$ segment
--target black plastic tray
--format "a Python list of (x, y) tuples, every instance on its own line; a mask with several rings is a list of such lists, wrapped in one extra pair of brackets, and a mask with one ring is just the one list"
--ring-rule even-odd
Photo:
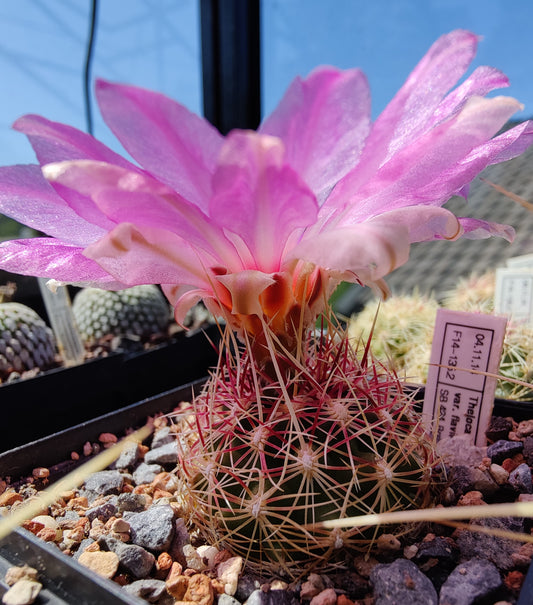
[[(80, 451), (86, 441), (97, 441), (100, 433), (105, 432), (123, 433), (127, 427), (141, 427), (148, 417), (160, 412), (169, 412), (183, 401), (187, 401), (203, 386), (204, 378), (187, 384), (56, 433), (0, 454), (0, 477), (9, 476), (16, 479), (29, 475), (36, 464), (50, 467), (52, 481), (56, 480), (81, 463), (69, 460), (71, 451)], [(0, 579), (9, 566), (27, 564), (39, 571), (39, 580), (44, 586), (36, 603), (55, 605), (112, 605), (122, 603), (132, 605), (146, 605), (146, 601), (125, 593), (113, 582), (97, 576), (53, 546), (43, 542), (25, 530), (19, 528), (0, 542)], [(9, 588), (0, 580), (0, 596)]]
[[(42, 541), (29, 532), (20, 529), (13, 532), (0, 542), (0, 577), (4, 577), (8, 567), (28, 564), (39, 572), (39, 581), (44, 585), (35, 604), (64, 605), (146, 605), (146, 601), (126, 593), (111, 581), (101, 578), (72, 559), (63, 554), (54, 546)], [(0, 597), (4, 594), (9, 587), (2, 581), (0, 585)]]
[(0, 402), (3, 418), (4, 429), (0, 443), (0, 451), (5, 451), (120, 408), (166, 391), (185, 383), (205, 376), (211, 366), (215, 365), (218, 357), (216, 344), (221, 337), (217, 326), (212, 326), (203, 332), (198, 332), (190, 336), (182, 336), (148, 351), (115, 353), (105, 358), (96, 359), (72, 368), (61, 368), (42, 373), (33, 378), (0, 385)]

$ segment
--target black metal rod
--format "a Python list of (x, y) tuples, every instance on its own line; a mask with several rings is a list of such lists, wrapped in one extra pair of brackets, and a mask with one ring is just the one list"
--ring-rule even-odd
[(255, 129), (259, 124), (261, 115), (260, 98), (260, 0), (200, 0), (201, 16), (203, 87), (204, 116), (224, 134), (234, 128)]
[(85, 109), (87, 132), (93, 135), (92, 103), (91, 102), (91, 70), (94, 47), (96, 33), (96, 29), (98, 9), (98, 0), (92, 0), (91, 5), (90, 24), (85, 61), (84, 72), (84, 93)]

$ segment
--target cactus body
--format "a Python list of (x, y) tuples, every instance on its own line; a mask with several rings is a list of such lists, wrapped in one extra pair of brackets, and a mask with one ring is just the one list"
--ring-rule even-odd
[(168, 328), (170, 316), (169, 305), (157, 287), (150, 285), (140, 285), (120, 291), (108, 291), (95, 288), (86, 288), (77, 293), (73, 302), (73, 313), (81, 335), (86, 344), (91, 344), (109, 335), (118, 336), (134, 336), (143, 339), (148, 339), (151, 335), (165, 333)]
[(246, 558), (250, 566), (294, 576), (315, 567), (323, 568), (350, 549), (367, 551), (376, 537), (376, 529), (329, 530), (313, 525), (329, 519), (429, 505), (431, 500), (429, 485), (436, 460), (431, 443), (413, 415), (411, 397), (405, 393), (397, 377), (380, 366), (359, 361), (345, 338), (339, 340), (323, 336), (317, 341), (310, 341), (302, 362), (286, 370), (281, 382), (260, 371), (249, 356), (240, 357), (238, 362), (228, 358), (211, 380), (203, 394), (196, 399), (188, 430), (182, 435), (181, 476), (186, 477), (186, 489), (192, 519), (207, 538)]
[(55, 345), (52, 332), (38, 314), (30, 308), (22, 304), (14, 302), (0, 303), (0, 381), (4, 381), (14, 372), (21, 373), (25, 371), (36, 369), (46, 370), (53, 366), (55, 361)]

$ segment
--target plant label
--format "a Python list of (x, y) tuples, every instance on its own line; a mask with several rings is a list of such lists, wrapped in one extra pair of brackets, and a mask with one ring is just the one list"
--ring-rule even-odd
[(519, 269), (529, 269), (533, 270), (533, 254), (527, 254), (523, 255), (514, 257), (508, 259), (506, 263), (508, 268)]
[(458, 435), (470, 435), (472, 444), (480, 446), (487, 444), (485, 434), (490, 421), (496, 386), (496, 379), (485, 374), (498, 372), (507, 322), (506, 318), (491, 315), (439, 309), (437, 313), (432, 350), (424, 401), (423, 412), (424, 422), (431, 432), (436, 433), (436, 441)]
[(533, 323), (533, 269), (508, 267), (496, 269), (496, 285), (494, 305), (496, 313), (504, 314), (511, 318), (515, 323)]

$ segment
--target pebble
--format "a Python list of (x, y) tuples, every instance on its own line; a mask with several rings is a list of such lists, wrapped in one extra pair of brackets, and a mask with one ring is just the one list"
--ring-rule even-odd
[(32, 580), (24, 579), (20, 579), (12, 585), (2, 597), (2, 603), (6, 605), (30, 605), (36, 601), (42, 587), (41, 583)]
[(178, 459), (178, 445), (177, 440), (173, 440), (173, 441), (151, 450), (146, 453), (144, 460), (146, 464), (157, 464), (161, 465), (170, 464), (176, 464)]
[(134, 442), (130, 442), (124, 446), (120, 455), (111, 467), (118, 469), (124, 469), (131, 470), (134, 468), (140, 457), (140, 451), (139, 444)]
[(119, 564), (119, 558), (116, 553), (109, 551), (92, 551), (85, 550), (78, 558), (79, 563), (85, 566), (101, 576), (110, 579), (117, 573)]
[(119, 471), (113, 470), (95, 472), (87, 478), (85, 482), (85, 491), (90, 502), (100, 496), (112, 494), (119, 494), (122, 488), (124, 480), (122, 475)]
[(501, 465), (494, 463), (492, 463), (489, 470), (490, 474), (499, 486), (505, 485), (507, 482), (509, 477), (509, 473)]
[[(491, 535), (465, 529), (462, 529), (457, 532), (456, 542), (461, 552), (462, 559), (475, 558), (486, 559), (493, 563), (501, 570), (507, 570), (513, 567), (512, 554), (520, 549), (520, 543), (516, 541)], [(471, 523), (485, 527), (500, 529), (520, 533), (524, 533), (524, 524), (523, 520), (516, 518), (495, 518), (491, 519), (481, 519)]]
[(308, 577), (306, 581), (302, 583), (300, 591), (300, 598), (303, 600), (310, 600), (324, 590), (325, 586), (322, 578), (319, 574), (311, 573)]
[(162, 446), (172, 442), (176, 441), (177, 437), (175, 432), (169, 426), (165, 426), (155, 431), (152, 441), (151, 445), (151, 449), (156, 449)]
[(162, 598), (170, 597), (170, 602), (173, 604), (174, 600), (166, 591), (166, 586), (164, 581), (153, 579), (144, 579), (142, 580), (137, 580), (128, 585), (123, 586), (122, 590), (130, 594), (139, 598), (144, 599), (150, 603), (161, 603)]
[(123, 513), (127, 511), (132, 512), (140, 512), (145, 510), (147, 503), (146, 496), (142, 494), (128, 493), (123, 493), (118, 496), (117, 503), (117, 513)]
[(236, 557), (232, 557), (220, 563), (217, 569), (217, 576), (224, 586), (224, 592), (232, 597), (236, 594), (238, 585), (239, 577), (243, 567), (243, 561), (242, 557), (238, 556)]
[(239, 601), (234, 597), (224, 593), (218, 596), (218, 600), (217, 601), (218, 605), (241, 605)]
[(533, 434), (533, 419), (528, 419), (530, 420), (525, 420), (520, 422), (515, 432), (518, 438), (521, 439), (525, 437), (529, 436)]
[(495, 565), (486, 560), (478, 559), (472, 559), (457, 566), (452, 572), (440, 590), (440, 605), (470, 605), (478, 600), (487, 599), (501, 586), (502, 581), (499, 573)]
[(153, 482), (156, 477), (163, 469), (162, 465), (156, 464), (147, 464), (146, 462), (142, 462), (136, 469), (133, 473), (133, 479), (136, 485), (149, 484)]
[(492, 442), (505, 439), (509, 433), (512, 429), (513, 425), (512, 421), (508, 418), (493, 416), (491, 420), (489, 428), (486, 432), (487, 439), (488, 439)]
[(116, 505), (118, 499), (116, 498), (112, 501), (108, 501), (93, 507), (86, 510), (85, 515), (91, 522), (95, 519), (98, 519), (104, 523), (117, 514), (118, 510)]
[(491, 459), (492, 462), (499, 464), (503, 462), (506, 458), (510, 458), (516, 454), (522, 452), (523, 446), (522, 442), (509, 441), (505, 440), (500, 440), (487, 447), (487, 454)]
[(509, 484), (520, 492), (529, 494), (533, 493), (533, 488), (532, 473), (530, 468), (527, 464), (523, 463), (515, 468), (509, 475)]
[(135, 544), (156, 552), (160, 552), (168, 550), (174, 534), (174, 510), (168, 505), (161, 505), (157, 506), (153, 506), (145, 511), (137, 513), (127, 512), (124, 514), (124, 518), (130, 525), (131, 541)]
[(525, 460), (528, 465), (533, 465), (533, 436), (529, 436), (524, 439), (523, 444), (523, 455)]
[(396, 605), (405, 603), (411, 605), (437, 605), (438, 601), (437, 593), (432, 583), (419, 569), (415, 563), (405, 559), (398, 559), (390, 564), (379, 564), (374, 567), (370, 575), (370, 580), (374, 587), (375, 605)]
[(260, 590), (254, 590), (250, 595), (245, 605), (297, 605), (299, 602), (291, 591), (271, 590), (267, 592)]
[(126, 544), (110, 536), (102, 536), (98, 541), (100, 546), (110, 551), (115, 553), (118, 557), (120, 565), (129, 573), (133, 576), (138, 579), (146, 578), (150, 572), (155, 563), (155, 556), (142, 547), (134, 544)]
[(9, 586), (13, 585), (18, 581), (24, 579), (34, 581), (38, 581), (38, 571), (34, 568), (27, 565), (20, 566), (14, 566), (7, 569), (4, 579), (5, 583)]
[(207, 565), (197, 551), (195, 547), (190, 544), (185, 544), (182, 550), (185, 557), (186, 567), (192, 569), (196, 571), (203, 571), (207, 569)]
[(337, 594), (333, 588), (326, 588), (317, 595), (311, 599), (310, 605), (336, 605), (337, 599)]

